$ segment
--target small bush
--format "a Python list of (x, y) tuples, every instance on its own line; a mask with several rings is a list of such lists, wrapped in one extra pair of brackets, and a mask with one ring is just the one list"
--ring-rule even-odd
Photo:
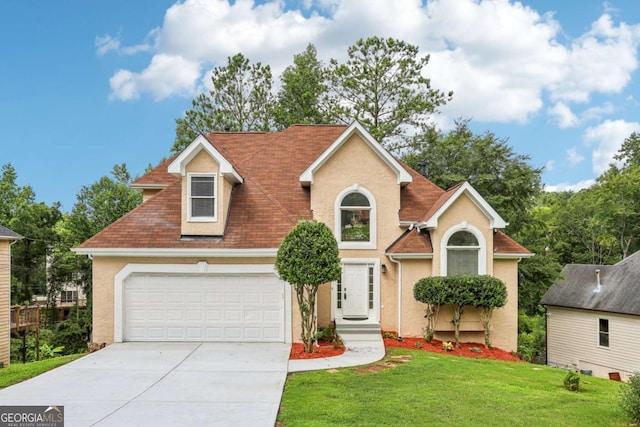
[(383, 338), (393, 339), (397, 339), (397, 337), (391, 332), (384, 332), (383, 334)]
[(628, 384), (622, 384), (620, 391), (620, 404), (624, 412), (631, 418), (634, 423), (640, 423), (640, 372), (637, 372), (629, 377), (629, 381)]
[(567, 374), (564, 379), (564, 386), (567, 390), (571, 391), (580, 392), (580, 373), (574, 370), (570, 370)]
[(453, 349), (453, 343), (451, 342), (443, 341), (442, 344), (442, 349), (445, 351), (452, 351)]
[(418, 341), (416, 343), (415, 341), (414, 347), (420, 349), (423, 347), (422, 342)]

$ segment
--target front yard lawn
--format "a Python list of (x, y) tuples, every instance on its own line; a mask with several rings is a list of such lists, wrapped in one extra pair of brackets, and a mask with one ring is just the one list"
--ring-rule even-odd
[(77, 359), (87, 354), (85, 353), (81, 354), (75, 354), (58, 357), (35, 362), (31, 362), (24, 364), (18, 363), (14, 363), (7, 367), (0, 369), (0, 389), (4, 388), (36, 376)]
[(512, 426), (552, 425), (557, 426), (598, 426), (611, 425), (626, 426), (628, 422), (618, 405), (618, 394), (620, 383), (604, 379), (582, 376), (581, 384), (582, 390), (578, 393), (565, 390), (562, 383), (567, 371), (532, 364), (468, 358), (388, 347), (386, 362), (390, 361), (389, 355), (411, 355), (411, 360), (396, 367), (375, 372), (359, 373), (358, 368), (343, 368), (334, 373), (322, 371), (293, 374), (288, 377), (278, 418), (279, 425), (287, 426), (368, 425), (374, 426), (389, 425)]

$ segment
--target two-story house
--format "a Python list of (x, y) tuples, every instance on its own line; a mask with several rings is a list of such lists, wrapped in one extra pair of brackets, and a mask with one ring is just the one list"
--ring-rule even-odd
[[(492, 344), (509, 351), (517, 348), (517, 261), (532, 254), (501, 231), (506, 223), (467, 182), (445, 191), (393, 157), (358, 123), (350, 125), (295, 125), (281, 132), (263, 133), (218, 132), (198, 137), (191, 145), (132, 184), (144, 192), (143, 204), (81, 245), (76, 251), (93, 257), (93, 330), (95, 342), (148, 341), (299, 341), (299, 315), (292, 288), (277, 277), (273, 263), (282, 238), (302, 219), (315, 219), (328, 225), (336, 235), (344, 268), (341, 281), (321, 286), (318, 296), (317, 324), (356, 322), (376, 325), (404, 336), (421, 336), (425, 306), (413, 299), (413, 285), (421, 277), (465, 273), (494, 275), (508, 284), (508, 304), (493, 315)], [(482, 326), (477, 313), (470, 309), (464, 318), (462, 340), (483, 342)], [(453, 330), (445, 309), (440, 316), (437, 336), (447, 339)]]

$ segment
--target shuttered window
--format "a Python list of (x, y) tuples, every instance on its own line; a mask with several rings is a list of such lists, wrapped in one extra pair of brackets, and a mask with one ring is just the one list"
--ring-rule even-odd
[(216, 221), (216, 175), (189, 175), (189, 197), (190, 219), (197, 220)]

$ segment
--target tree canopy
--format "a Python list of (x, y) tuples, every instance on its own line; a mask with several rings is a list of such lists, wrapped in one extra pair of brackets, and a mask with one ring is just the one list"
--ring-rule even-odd
[(264, 66), (260, 62), (253, 64), (243, 54), (239, 53), (228, 59), (227, 65), (213, 68), (211, 79), (213, 88), (206, 94), (200, 94), (192, 102), (192, 108), (185, 113), (185, 117), (176, 119), (176, 137), (172, 151), (179, 152), (189, 144), (200, 134), (207, 134), (214, 131), (266, 131), (271, 129), (273, 101), (271, 92), (272, 84), (272, 76), (269, 64)]
[(452, 98), (453, 92), (445, 93), (432, 87), (429, 79), (423, 75), (430, 58), (428, 54), (420, 57), (418, 47), (393, 38), (374, 37), (361, 39), (347, 49), (348, 58), (345, 63), (339, 63), (336, 59), (331, 59), (328, 69), (329, 92), (326, 101), (334, 119), (347, 124), (357, 119), (368, 130), (375, 139), (385, 145), (387, 149), (395, 150), (409, 145), (411, 133), (424, 128), (429, 124), (430, 115), (434, 113)]
[(432, 128), (423, 133), (416, 135), (412, 147), (403, 155), (403, 160), (416, 170), (420, 170), (420, 162), (424, 160), (426, 177), (440, 187), (447, 189), (463, 181), (468, 181), (509, 224), (507, 232), (515, 236), (530, 219), (530, 212), (536, 196), (542, 191), (541, 177), (542, 169), (531, 166), (529, 156), (515, 153), (512, 147), (507, 144), (507, 140), (488, 131), (477, 135), (471, 130), (467, 119), (458, 119), (455, 123), (455, 128), (448, 132), (443, 132)]
[(273, 116), (277, 128), (284, 129), (295, 124), (321, 124), (330, 122), (321, 104), (322, 97), (327, 91), (325, 73), (322, 62), (318, 60), (315, 45), (309, 44), (304, 52), (294, 56), (293, 64), (285, 69), (280, 78), (282, 86), (277, 96)]

